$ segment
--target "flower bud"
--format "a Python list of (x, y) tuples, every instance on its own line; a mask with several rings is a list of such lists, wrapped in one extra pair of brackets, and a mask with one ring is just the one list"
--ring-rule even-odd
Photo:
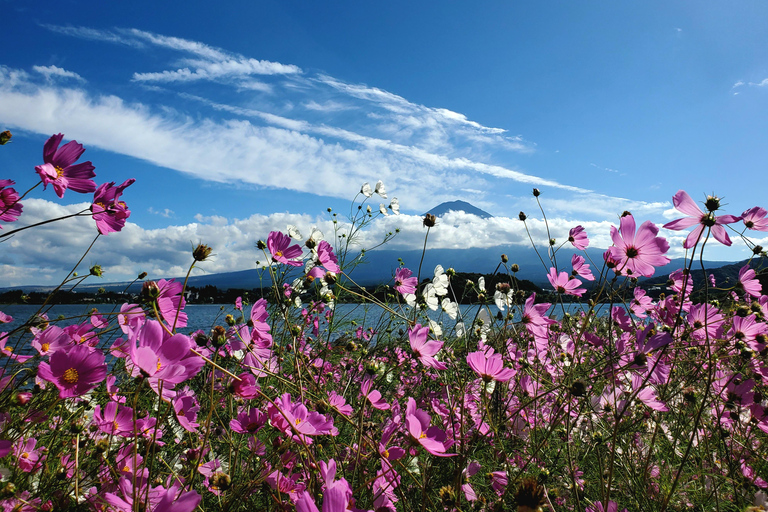
[(0, 133), (0, 145), (4, 145), (8, 143), (12, 137), (11, 131), (7, 130)]
[(258, 240), (257, 243), (257, 248), (260, 250), (265, 250), (267, 247), (266, 243), (262, 240)]
[(540, 190), (537, 188), (533, 188), (533, 193), (534, 197), (539, 197), (540, 195)]
[(508, 256), (506, 254), (502, 254), (501, 257), (502, 264), (503, 263), (507, 263), (508, 261)]
[(706, 203), (705, 201), (705, 206), (709, 212), (717, 211), (720, 207), (720, 198), (716, 196), (707, 196)]
[(434, 227), (436, 223), (436, 216), (431, 214), (427, 213), (423, 221), (423, 225), (426, 227)]
[(512, 264), (510, 268), (510, 270), (514, 273), (518, 272), (519, 270), (519, 265), (517, 264)]
[(519, 220), (524, 221), (528, 218), (527, 217), (525, 213), (521, 211), (519, 214)]
[(193, 250), (193, 257), (195, 261), (204, 261), (211, 255), (212, 249), (208, 246), (201, 243)]
[(90, 275), (98, 277), (102, 277), (103, 273), (102, 267), (98, 264), (91, 267), (89, 273), (90, 271)]
[(211, 339), (212, 342), (215, 347), (219, 347), (223, 346), (226, 342), (226, 329), (222, 326), (218, 325), (213, 328)]
[(756, 245), (753, 249), (753, 254), (757, 255), (761, 253), (763, 251), (763, 247), (759, 245)]
[(159, 288), (155, 281), (147, 281), (142, 285), (141, 295), (142, 299), (148, 301), (152, 301), (158, 298), (160, 294)]
[(141, 272), (137, 277), (138, 280), (142, 280), (146, 278), (148, 274), (146, 273), (148, 272)]

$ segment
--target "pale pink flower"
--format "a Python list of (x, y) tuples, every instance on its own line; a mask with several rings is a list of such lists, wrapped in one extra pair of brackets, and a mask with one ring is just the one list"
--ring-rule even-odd
[(580, 280), (570, 277), (567, 272), (561, 272), (558, 274), (555, 268), (551, 267), (547, 276), (554, 289), (558, 293), (577, 296), (581, 296), (586, 292), (586, 288), (578, 288), (582, 283)]
[(572, 275), (578, 276), (590, 281), (594, 281), (595, 277), (590, 269), (590, 265), (585, 263), (585, 258), (579, 255), (575, 254), (572, 257), (571, 261), (573, 269)]
[(671, 260), (663, 255), (669, 250), (669, 245), (665, 238), (658, 237), (658, 227), (649, 221), (644, 222), (636, 231), (636, 225), (632, 215), (624, 215), (620, 221), (620, 228), (611, 227), (611, 235), (614, 245), (608, 249), (611, 255), (617, 262), (616, 271), (626, 275), (651, 277), (655, 272), (655, 267), (664, 266)]
[(759, 280), (755, 279), (756, 273), (754, 269), (750, 268), (749, 263), (740, 269), (739, 274), (739, 282), (746, 292), (753, 297), (760, 297), (762, 294), (762, 286)]
[(745, 227), (751, 230), (768, 231), (768, 218), (765, 217), (768, 213), (764, 208), (756, 207), (751, 208), (742, 213), (741, 217)]
[[(713, 210), (705, 214), (685, 191), (680, 190), (673, 197), (673, 204), (677, 210), (689, 216), (669, 222), (663, 226), (665, 229), (680, 230), (695, 226), (684, 242), (683, 248), (693, 248), (700, 239), (705, 228), (709, 228), (716, 240), (727, 246), (731, 245), (732, 243), (723, 225), (737, 222), (741, 218), (730, 215), (715, 216)], [(712, 197), (713, 202), (719, 207), (719, 198)]]
[(419, 323), (408, 331), (410, 344), (413, 351), (423, 365), (436, 369), (441, 370), (448, 368), (445, 364), (437, 360), (434, 356), (443, 346), (443, 342), (438, 340), (428, 341), (429, 327), (427, 326), (422, 327)]
[(584, 227), (579, 225), (570, 230), (569, 233), (568, 241), (574, 245), (577, 249), (582, 250), (586, 249), (589, 243), (589, 240), (586, 231)]

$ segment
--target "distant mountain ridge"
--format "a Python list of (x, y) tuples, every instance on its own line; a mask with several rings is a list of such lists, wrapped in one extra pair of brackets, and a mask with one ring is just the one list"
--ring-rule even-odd
[(474, 206), (467, 202), (459, 200), (455, 201), (445, 202), (436, 206), (427, 212), (425, 212), (439, 217), (450, 211), (462, 211), (466, 213), (475, 215), (484, 219), (491, 218), (494, 216)]

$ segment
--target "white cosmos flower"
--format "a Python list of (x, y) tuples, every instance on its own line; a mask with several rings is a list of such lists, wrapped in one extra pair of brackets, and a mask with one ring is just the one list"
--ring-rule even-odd
[(416, 306), (416, 295), (414, 294), (404, 294), (404, 299), (406, 302), (406, 304), (412, 307)]
[(389, 208), (397, 215), (401, 214), (400, 213), (400, 207), (399, 202), (397, 198), (393, 198), (390, 203)]
[(482, 292), (485, 292), (485, 280), (483, 276), (481, 276), (478, 280), (478, 290)]
[(367, 182), (363, 184), (363, 185), (360, 192), (366, 197), (370, 197), (373, 195), (373, 191), (369, 183)]
[(303, 238), (298, 228), (294, 225), (288, 225), (287, 228), (288, 233), (291, 238), (295, 239), (300, 240)]
[(438, 307), (438, 300), (435, 289), (434, 285), (432, 283), (428, 283), (424, 289), (424, 298), (427, 306), (431, 311), (436, 311)]
[(463, 322), (457, 322), (455, 326), (455, 332), (457, 337), (462, 337), (466, 334), (466, 330), (465, 325)]
[(457, 316), (458, 312), (458, 306), (456, 302), (451, 302), (449, 298), (445, 297), (441, 302), (441, 308), (451, 319), (455, 320)]
[(382, 198), (387, 199), (387, 195), (385, 187), (382, 181), (380, 179), (376, 184), (375, 188), (375, 192), (382, 197)]
[(323, 235), (322, 231), (318, 230), (317, 228), (313, 227), (311, 233), (309, 237), (308, 242), (310, 242), (309, 246), (310, 245), (316, 246), (318, 243), (324, 239), (324, 235)]
[(386, 207), (383, 203), (380, 203), (379, 209), (380, 213), (386, 216), (386, 215), (390, 215), (389, 214)]
[(480, 330), (480, 338), (485, 342), (487, 338), (487, 334), (490, 332), (491, 324), (491, 319), (489, 314), (487, 308), (482, 308), (478, 314), (476, 320)]
[(494, 301), (499, 310), (503, 312), (512, 303), (513, 299), (513, 294), (512, 290), (511, 290), (505, 294), (498, 290), (494, 294)]
[(441, 296), (447, 295), (448, 291), (449, 278), (444, 272), (444, 268), (440, 265), (436, 265), (434, 272), (434, 276), (432, 284), (434, 285), (436, 295)]
[(435, 337), (440, 337), (443, 333), (441, 325), (435, 321), (431, 319), (429, 319), (429, 326)]

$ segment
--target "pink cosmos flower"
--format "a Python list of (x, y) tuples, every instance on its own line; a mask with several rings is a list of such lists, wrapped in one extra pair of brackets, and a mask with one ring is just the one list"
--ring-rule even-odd
[(486, 347), (484, 350), (473, 352), (467, 355), (467, 361), (469, 365), (485, 382), (489, 382), (493, 380), (500, 382), (508, 382), (515, 374), (515, 370), (509, 368), (505, 368), (502, 355), (494, 352), (493, 347)]
[(418, 281), (417, 277), (412, 277), (412, 270), (402, 267), (395, 270), (395, 282), (394, 289), (403, 295), (410, 294), (415, 294)]
[(411, 396), (408, 399), (405, 418), (408, 430), (411, 436), (426, 450), (433, 455), (441, 457), (448, 457), (456, 455), (447, 453), (444, 442), (446, 438), (445, 432), (436, 426), (430, 426), (431, 418), (428, 413), (416, 407), (415, 401)]
[(268, 406), (268, 411), (271, 423), (276, 428), (298, 441), (308, 445), (312, 443), (311, 436), (327, 434), (337, 435), (338, 431), (333, 425), (333, 420), (315, 411), (309, 412), (304, 404), (292, 402), (290, 393), (285, 393), (277, 400)]
[(163, 392), (169, 399), (173, 397), (172, 389), (178, 384), (195, 376), (204, 364), (204, 360), (190, 350), (194, 342), (187, 336), (182, 334), (168, 335), (163, 329), (158, 321), (149, 320), (142, 327), (134, 340), (127, 344), (127, 350), (130, 361), (133, 365), (132, 376), (144, 375), (153, 389), (158, 393), (160, 381), (163, 381)]
[(115, 435), (125, 437), (132, 437), (134, 429), (134, 423), (133, 419), (134, 411), (132, 408), (120, 405), (118, 403), (110, 401), (104, 407), (97, 405), (94, 410), (93, 419), (94, 425), (101, 431), (108, 435)]
[(759, 280), (755, 279), (756, 273), (748, 264), (739, 269), (739, 282), (746, 292), (753, 297), (760, 297), (762, 294), (762, 286)]
[(765, 217), (768, 213), (764, 208), (758, 207), (753, 207), (742, 213), (741, 217), (745, 227), (751, 230), (768, 231), (768, 218)]
[(179, 282), (175, 282), (174, 279), (168, 280), (161, 279), (156, 283), (159, 290), (159, 295), (157, 298), (157, 306), (161, 316), (172, 329), (186, 327), (188, 318), (186, 313), (182, 311), (186, 304), (185, 300), (182, 296), (183, 284)]
[(386, 410), (390, 408), (390, 404), (383, 400), (381, 393), (377, 390), (371, 390), (373, 382), (369, 377), (365, 377), (361, 385), (361, 390), (362, 394), (366, 397), (373, 407), (380, 410)]
[(641, 276), (649, 277), (653, 275), (656, 267), (663, 266), (669, 263), (670, 259), (663, 256), (670, 248), (665, 238), (656, 236), (659, 228), (649, 221), (644, 222), (636, 231), (636, 225), (632, 214), (621, 217), (619, 231), (612, 225), (611, 234), (614, 245), (607, 250), (617, 262), (616, 271), (626, 275)]
[(339, 413), (345, 416), (351, 416), (353, 412), (353, 407), (347, 403), (343, 396), (334, 391), (330, 391), (328, 395), (328, 402), (331, 407)]
[(579, 225), (570, 230), (569, 233), (568, 241), (574, 245), (577, 249), (582, 250), (586, 249), (589, 243), (589, 240), (586, 231), (584, 227)]
[(758, 322), (755, 315), (752, 314), (746, 317), (733, 316), (733, 325), (729, 333), (735, 340), (745, 343), (751, 349), (758, 352), (765, 348), (765, 343), (756, 341), (759, 335), (764, 339), (765, 335), (768, 334), (768, 325)]
[(648, 296), (643, 288), (636, 287), (633, 291), (634, 298), (631, 303), (630, 308), (633, 313), (639, 318), (646, 318), (647, 316), (646, 311), (650, 309), (653, 303), (652, 298)]
[(691, 306), (690, 310), (686, 316), (686, 320), (693, 329), (691, 336), (693, 340), (703, 340), (708, 337), (712, 339), (720, 336), (720, 330), (725, 319), (718, 308), (708, 303), (699, 303)]
[(445, 364), (438, 361), (434, 356), (443, 346), (443, 342), (438, 340), (432, 341), (427, 341), (430, 327), (426, 326), (423, 327), (419, 324), (408, 330), (410, 344), (413, 351), (423, 365), (436, 369), (441, 370), (448, 368)]
[(36, 472), (41, 466), (41, 451), (45, 448), (41, 447), (35, 449), (37, 440), (34, 438), (30, 438), (26, 440), (23, 438), (19, 438), (14, 446), (14, 454), (17, 459), (18, 466), (22, 471), (27, 473)]
[(302, 266), (301, 259), (302, 251), (299, 245), (291, 245), (291, 239), (289, 236), (277, 231), (274, 231), (269, 234), (267, 242), (267, 247), (271, 254), (273, 261), (292, 266)]
[(578, 288), (582, 283), (580, 280), (570, 277), (567, 272), (561, 272), (558, 274), (555, 268), (551, 267), (547, 276), (550, 282), (557, 293), (565, 294), (568, 295), (581, 296), (586, 292), (586, 288)]
[(49, 359), (49, 363), (41, 362), (38, 368), (38, 377), (54, 384), (59, 390), (59, 398), (67, 398), (84, 395), (105, 379), (107, 372), (104, 354), (99, 351), (92, 351), (90, 347), (83, 345), (75, 345), (67, 350), (60, 350), (52, 353)]
[(716, 204), (715, 208), (706, 214), (702, 211), (685, 191), (680, 190), (673, 197), (673, 204), (677, 210), (690, 216), (675, 220), (664, 225), (664, 229), (681, 230), (692, 226), (696, 226), (687, 237), (683, 245), (685, 249), (694, 247), (701, 237), (704, 229), (710, 228), (714, 239), (729, 247), (732, 243), (723, 225), (737, 222), (741, 218), (730, 215), (715, 216), (713, 212), (719, 207), (719, 199), (712, 196), (712, 201)]
[(186, 430), (190, 432), (196, 432), (199, 425), (196, 421), (200, 406), (194, 393), (189, 388), (185, 388), (185, 390), (177, 392), (176, 396), (173, 400), (172, 404), (179, 424)]
[(93, 202), (91, 209), (99, 233), (103, 235), (113, 232), (119, 232), (124, 226), (127, 219), (130, 215), (130, 211), (125, 203), (119, 199), (125, 189), (136, 181), (134, 179), (129, 179), (119, 186), (114, 187), (114, 182), (103, 184), (96, 189)]
[(50, 137), (45, 144), (43, 154), (44, 164), (34, 167), (46, 189), (48, 184), (52, 184), (57, 195), (61, 198), (67, 188), (71, 189), (76, 192), (86, 193), (93, 192), (96, 188), (96, 184), (91, 178), (95, 177), (94, 167), (90, 161), (74, 165), (85, 150), (82, 145), (73, 140), (58, 148), (64, 134), (59, 133)]
[(557, 323), (557, 321), (546, 316), (547, 310), (551, 307), (550, 303), (535, 304), (536, 293), (534, 293), (526, 300), (521, 320), (529, 332), (535, 336), (541, 336), (546, 337), (549, 325)]
[(571, 261), (573, 269), (572, 275), (581, 277), (587, 280), (594, 281), (596, 277), (591, 273), (590, 265), (585, 263), (584, 257), (574, 254), (572, 257)]
[(0, 221), (9, 222), (13, 222), (21, 215), (23, 207), (19, 201), (19, 196), (14, 188), (10, 188), (10, 186), (16, 183), (11, 180), (4, 179), (0, 181)]
[(334, 253), (332, 248), (328, 242), (322, 239), (317, 246), (317, 257), (320, 264), (328, 271), (335, 273), (339, 273), (340, 269), (336, 255)]
[(265, 425), (268, 419), (267, 415), (262, 410), (255, 408), (253, 408), (247, 411), (241, 411), (235, 419), (230, 420), (230, 428), (235, 432), (243, 434), (254, 434)]

